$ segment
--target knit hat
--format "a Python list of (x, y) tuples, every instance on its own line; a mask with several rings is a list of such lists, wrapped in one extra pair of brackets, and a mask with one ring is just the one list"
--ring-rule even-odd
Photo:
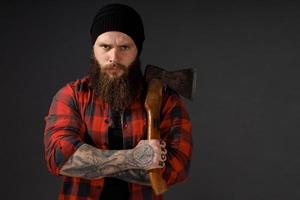
[(91, 42), (93, 46), (98, 36), (105, 32), (112, 31), (118, 31), (126, 34), (132, 38), (136, 45), (138, 50), (138, 54), (140, 54), (142, 50), (143, 43), (145, 39), (143, 24), (141, 17), (134, 9), (126, 5), (120, 4), (109, 4), (101, 8), (100, 8), (93, 20), (91, 28), (90, 27)]

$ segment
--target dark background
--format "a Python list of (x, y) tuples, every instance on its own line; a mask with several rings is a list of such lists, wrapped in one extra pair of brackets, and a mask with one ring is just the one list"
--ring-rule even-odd
[(1, 199), (27, 199), (50, 200), (56, 199), (60, 185), (59, 178), (54, 177), (47, 171), (44, 159), (43, 142), (44, 118), (47, 114), (53, 95), (66, 83), (82, 77), (88, 70), (90, 50), (89, 30), (92, 18), (99, 7), (109, 2), (117, 2), (126, 3), (134, 7), (143, 17), (146, 35), (142, 57), (143, 65), (152, 64), (171, 70), (189, 67), (195, 67), (198, 73), (197, 90), (194, 102), (185, 101), (193, 122), (194, 151), (190, 177), (186, 183), (176, 185), (170, 188), (165, 198), (171, 200), (189, 199), (226, 200), (300, 200), (300, 160), (299, 137), (300, 103), (299, 56), (300, 38), (299, 34), (300, 14), (300, 5), (294, 1), (253, 1), (249, 2), (229, 1), (220, 2), (212, 1), (165, 1), (68, 1), (13, 1), (0, 3), (0, 15), (1, 29), (0, 33), (1, 55), (0, 63), (1, 107), (1, 173)]

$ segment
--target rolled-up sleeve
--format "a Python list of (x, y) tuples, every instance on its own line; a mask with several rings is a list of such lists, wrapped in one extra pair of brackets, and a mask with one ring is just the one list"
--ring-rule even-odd
[(79, 114), (76, 99), (72, 87), (68, 84), (57, 92), (53, 98), (48, 114), (45, 118), (44, 143), (45, 157), (49, 171), (55, 176), (59, 176), (59, 171), (62, 166), (69, 158), (83, 143), (83, 136), (85, 132), (86, 128)]
[(167, 96), (163, 102), (161, 114), (161, 123), (160, 127), (162, 139), (166, 142), (166, 147), (168, 152), (167, 155), (166, 165), (163, 169), (163, 177), (166, 181), (168, 186), (176, 183), (185, 181), (187, 179), (190, 167), (192, 152), (192, 125), (188, 114), (183, 101), (178, 94), (173, 91), (167, 91)]

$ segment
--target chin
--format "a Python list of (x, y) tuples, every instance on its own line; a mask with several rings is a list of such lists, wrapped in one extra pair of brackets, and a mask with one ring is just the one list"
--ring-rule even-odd
[(110, 78), (119, 78), (125, 73), (107, 73)]

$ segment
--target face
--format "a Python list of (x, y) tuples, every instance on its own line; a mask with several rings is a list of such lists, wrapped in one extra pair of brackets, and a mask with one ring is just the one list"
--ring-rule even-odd
[(138, 52), (137, 48), (133, 40), (127, 35), (121, 32), (113, 31), (109, 31), (111, 32), (106, 32), (98, 36), (93, 47), (94, 52), (94, 56), (100, 67), (102, 72), (107, 74), (111, 78), (117, 78), (121, 76), (128, 71), (128, 68), (133, 62), (136, 59)]

